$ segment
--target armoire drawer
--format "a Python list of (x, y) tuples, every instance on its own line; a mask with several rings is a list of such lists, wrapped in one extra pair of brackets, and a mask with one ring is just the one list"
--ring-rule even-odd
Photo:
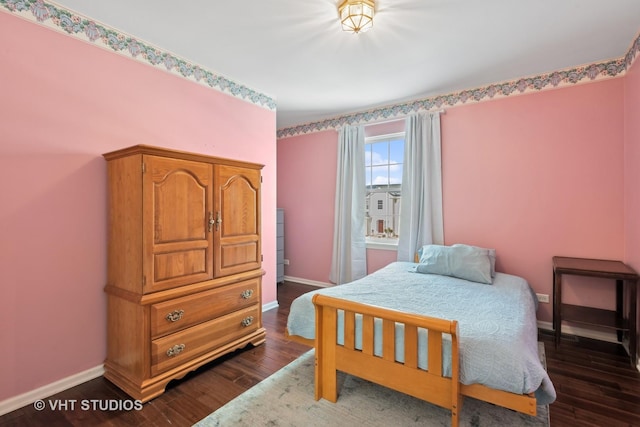
[(178, 331), (205, 321), (210, 320), (243, 308), (251, 306), (259, 302), (258, 288), (260, 284), (260, 279), (256, 278), (231, 285), (155, 304), (151, 306), (151, 337), (157, 337)]
[(259, 317), (261, 308), (258, 304), (253, 306), (197, 325), (184, 330), (152, 341), (151, 346), (151, 374), (156, 375), (181, 364), (190, 359), (233, 341), (259, 328)]

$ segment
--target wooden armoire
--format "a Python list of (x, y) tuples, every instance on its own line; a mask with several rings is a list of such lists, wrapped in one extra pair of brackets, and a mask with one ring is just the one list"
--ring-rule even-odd
[(104, 376), (134, 398), (145, 402), (161, 394), (170, 380), (178, 378), (212, 360), (249, 344), (258, 345), (264, 342), (266, 336), (261, 317), (261, 280), (264, 273), (261, 267), (260, 210), (261, 165), (142, 145), (105, 154), (108, 170), (108, 200), (109, 206), (107, 306), (107, 353)]

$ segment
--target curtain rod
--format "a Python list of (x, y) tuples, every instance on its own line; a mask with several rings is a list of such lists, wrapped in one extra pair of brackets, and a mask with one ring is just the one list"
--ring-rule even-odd
[[(365, 123), (363, 124), (366, 126), (376, 125), (389, 123), (406, 119), (407, 115), (403, 115), (405, 116), (401, 116), (391, 119), (384, 120), (380, 121), (376, 121)], [(446, 114), (446, 110), (442, 109), (438, 110), (432, 110), (430, 111), (428, 110), (424, 112), (431, 113), (435, 113)]]

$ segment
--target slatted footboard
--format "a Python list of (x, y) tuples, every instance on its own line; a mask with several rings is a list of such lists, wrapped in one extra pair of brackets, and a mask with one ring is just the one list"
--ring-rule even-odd
[[(413, 396), (451, 410), (452, 414), (452, 426), (458, 426), (458, 416), (462, 401), (459, 378), (458, 322), (405, 313), (318, 294), (312, 298), (316, 308), (315, 399), (324, 398), (332, 402), (337, 402), (337, 374), (338, 370)], [(418, 368), (418, 328), (428, 329), (427, 359), (428, 365), (426, 370)], [(451, 377), (444, 376), (442, 368), (443, 333), (451, 335)], [(396, 361), (395, 334), (397, 323), (404, 325), (404, 364)], [(382, 319), (382, 355), (374, 355), (375, 342), (374, 319)], [(362, 349), (356, 349), (356, 315), (362, 315)], [(344, 312), (343, 332), (344, 344), (338, 344), (338, 309)]]

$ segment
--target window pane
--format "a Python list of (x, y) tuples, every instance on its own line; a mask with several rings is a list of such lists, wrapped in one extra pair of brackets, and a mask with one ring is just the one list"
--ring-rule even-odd
[(404, 154), (404, 140), (397, 139), (390, 141), (389, 146), (389, 159), (390, 163), (403, 163), (404, 159), (403, 160)]
[(391, 185), (398, 184), (399, 186), (402, 182), (403, 166), (402, 164), (396, 164), (394, 165), (390, 165), (389, 180)]
[(387, 165), (383, 166), (374, 166), (370, 169), (372, 169), (372, 180), (371, 185), (375, 187), (378, 186), (389, 186), (389, 169)]
[(374, 143), (370, 144), (372, 148), (372, 165), (379, 165), (388, 164), (389, 154), (388, 152), (389, 146), (387, 142), (380, 142), (378, 143)]

